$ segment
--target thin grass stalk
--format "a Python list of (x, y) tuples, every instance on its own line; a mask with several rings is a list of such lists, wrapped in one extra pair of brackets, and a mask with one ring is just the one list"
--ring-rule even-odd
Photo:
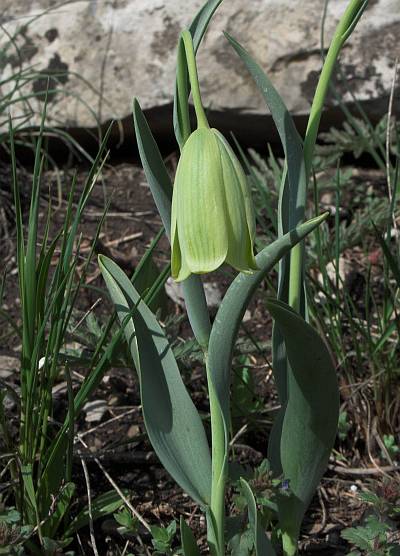
[[(113, 354), (121, 343), (124, 335), (124, 328), (122, 324), (117, 333), (113, 335), (110, 342), (104, 351), (104, 347), (111, 331), (116, 318), (115, 312), (109, 319), (105, 327), (102, 335), (96, 346), (96, 349), (89, 363), (89, 367), (92, 371), (88, 375), (74, 398), (73, 413), (78, 415), (86, 401), (97, 386), (110, 366)], [(56, 437), (50, 446), (46, 454), (45, 463), (46, 468), (50, 468), (53, 463), (57, 453), (65, 439), (65, 435), (69, 429), (70, 422), (70, 414), (68, 412), (63, 424)], [(147, 259), (151, 255), (164, 233), (164, 229), (161, 229), (151, 243), (146, 253), (139, 263), (131, 279), (132, 283), (135, 283), (137, 277), (146, 263)], [(132, 315), (129, 314), (127, 319)]]

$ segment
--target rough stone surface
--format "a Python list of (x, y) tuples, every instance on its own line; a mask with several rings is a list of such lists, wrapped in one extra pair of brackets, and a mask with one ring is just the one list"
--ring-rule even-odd
[[(16, 41), (19, 51), (9, 47), (0, 69), (3, 80), (18, 70), (21, 59), (25, 68), (32, 65), (43, 73), (27, 86), (29, 91), (39, 93), (46, 85), (48, 72), (52, 74), (50, 88), (59, 87), (59, 92), (52, 90), (49, 95), (49, 116), (64, 126), (94, 127), (97, 117), (103, 122), (112, 118), (122, 118), (130, 116), (132, 97), (137, 96), (145, 110), (171, 104), (174, 80), (176, 46), (179, 33), (203, 4), (203, 0), (79, 0), (60, 6), (54, 0), (1, 0), (2, 7), (0, 19), (8, 33), (13, 34), (20, 28)], [(198, 57), (204, 103), (214, 111), (234, 110), (235, 114), (265, 114), (266, 110), (262, 99), (243, 65), (222, 35), (224, 29), (237, 38), (260, 62), (294, 114), (307, 114), (321, 67), (320, 35), (321, 21), (324, 2), (320, 0), (230, 0), (222, 3), (211, 25)], [(393, 77), (395, 59), (400, 56), (400, 17), (399, 0), (371, 0), (359, 26), (344, 50), (341, 62), (345, 83), (336, 81), (342, 92), (348, 86), (376, 117), (387, 110), (387, 100)], [(348, 2), (344, 0), (330, 0), (326, 22), (326, 43), (331, 36), (335, 25)], [(0, 44), (7, 40), (5, 33), (0, 30)], [(352, 96), (347, 92), (344, 99), (350, 102)]]

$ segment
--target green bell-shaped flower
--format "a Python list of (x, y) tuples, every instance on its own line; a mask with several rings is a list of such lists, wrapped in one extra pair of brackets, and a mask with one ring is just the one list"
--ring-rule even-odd
[(173, 193), (171, 222), (172, 276), (177, 281), (185, 280), (191, 273), (199, 274), (214, 271), (225, 262), (239, 271), (249, 273), (258, 269), (253, 252), (253, 243), (255, 232), (255, 219), (250, 190), (243, 170), (231, 147), (221, 133), (202, 124), (198, 129), (191, 134), (183, 147), (176, 174)]
[[(177, 169), (173, 192), (171, 222), (172, 276), (177, 282), (186, 279), (191, 273), (200, 274), (214, 271), (226, 262), (238, 270), (247, 273), (258, 270), (253, 251), (253, 243), (255, 232), (255, 219), (250, 190), (243, 170), (231, 147), (219, 131), (210, 128), (202, 105), (192, 38), (189, 31), (184, 31), (181, 36), (185, 49), (186, 59), (198, 126), (197, 130), (190, 134), (188, 103), (182, 117), (186, 121), (187, 139), (183, 147)], [(178, 74), (185, 73), (186, 69), (178, 67)], [(182, 88), (187, 95), (186, 85)]]

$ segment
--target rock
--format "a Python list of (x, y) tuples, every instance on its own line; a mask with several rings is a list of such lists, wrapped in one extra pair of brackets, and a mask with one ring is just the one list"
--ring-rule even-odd
[[(205, 0), (156, 0), (76, 1), (54, 6), (53, 0), (3, 0), (0, 21), (11, 35), (20, 29), (17, 40), (23, 67), (32, 66), (43, 72), (26, 86), (28, 91), (38, 93), (46, 89), (47, 75), (51, 73), (50, 88), (58, 87), (59, 91), (49, 93), (49, 114), (51, 121), (65, 127), (87, 128), (114, 118), (127, 118), (127, 124), (132, 132), (131, 109), (133, 95), (138, 97), (143, 109), (164, 108), (162, 115), (168, 114), (167, 122), (153, 113), (152, 123), (169, 130), (172, 96), (174, 85), (176, 44), (180, 30), (186, 27)], [(241, 0), (222, 2), (199, 53), (199, 70), (204, 103), (214, 112), (216, 125), (228, 129), (238, 129), (238, 117), (252, 117), (244, 127), (262, 133), (267, 140), (271, 134), (260, 115), (267, 113), (264, 102), (242, 63), (222, 35), (224, 29), (237, 38), (260, 62), (285, 100), (291, 112), (300, 116), (307, 113), (313, 96), (321, 66), (320, 33), (323, 4), (320, 0), (255, 0), (245, 3)], [(371, 0), (354, 34), (344, 49), (341, 60), (345, 84), (340, 78), (336, 85), (344, 92), (349, 85), (372, 117), (382, 116), (387, 110), (387, 98), (392, 83), (395, 59), (400, 56), (400, 13), (397, 0)], [(326, 44), (348, 0), (336, 0), (329, 3), (326, 21)], [(7, 51), (0, 74), (4, 80), (18, 70), (19, 59), (16, 50), (12, 48)], [(8, 40), (4, 32), (0, 32), (0, 47)], [(344, 97), (347, 102), (353, 101), (348, 91)], [(217, 116), (226, 112), (229, 117), (222, 120)], [(12, 114), (17, 115), (17, 109), (14, 105)], [(42, 107), (39, 101), (34, 107)]]
[(84, 405), (83, 410), (86, 414), (85, 420), (89, 423), (96, 423), (101, 421), (105, 414), (108, 410), (107, 403), (105, 400), (99, 399), (97, 400), (89, 401)]
[(20, 360), (15, 357), (3, 355), (0, 355), (0, 378), (6, 380), (4, 379), (8, 379), (14, 375), (16, 371), (20, 368)]
[(185, 308), (185, 303), (181, 285), (173, 280), (170, 276), (165, 283), (165, 289), (166, 293), (171, 300), (177, 305), (182, 308)]
[(207, 305), (211, 309), (218, 309), (219, 306), (222, 300), (222, 294), (220, 289), (218, 283), (214, 282), (204, 282), (204, 288)]
[[(217, 283), (213, 282), (203, 282), (207, 305), (209, 309), (217, 309), (222, 301), (222, 294)], [(176, 282), (171, 278), (171, 277), (167, 279), (165, 286), (165, 290), (169, 298), (175, 303), (182, 308), (185, 308), (184, 298), (181, 284)]]

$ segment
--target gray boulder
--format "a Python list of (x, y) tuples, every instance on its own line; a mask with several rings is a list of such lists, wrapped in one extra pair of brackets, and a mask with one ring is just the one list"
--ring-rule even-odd
[[(0, 63), (1, 77), (5, 79), (17, 71), (21, 61), (23, 68), (33, 67), (43, 73), (25, 86), (29, 93), (42, 91), (46, 86), (48, 72), (53, 73), (49, 87), (57, 86), (58, 90), (49, 94), (49, 115), (53, 122), (64, 127), (87, 128), (114, 118), (122, 119), (130, 116), (133, 95), (138, 97), (143, 109), (161, 109), (153, 113), (155, 123), (166, 114), (170, 114), (174, 82), (176, 44), (180, 30), (187, 25), (202, 4), (204, 0), (151, 0), (77, 1), (55, 6), (53, 0), (1, 0), (2, 8), (0, 18), (5, 30), (11, 35), (20, 29), (15, 41), (20, 51), (10, 47)], [(320, 30), (324, 2), (320, 0), (229, 0), (221, 4), (198, 55), (199, 71), (204, 102), (217, 116), (227, 112), (242, 122), (247, 129), (257, 126), (266, 110), (263, 100), (243, 65), (221, 33), (225, 29), (241, 42), (256, 58), (267, 72), (294, 115), (301, 116), (308, 112), (321, 66)], [(370, 0), (369, 5), (356, 31), (343, 51), (341, 62), (344, 80), (339, 78), (336, 83), (347, 103), (352, 103), (354, 94), (374, 119), (387, 111), (388, 97), (393, 77), (395, 59), (400, 56), (400, 0)], [(326, 44), (347, 4), (347, 0), (330, 0), (326, 22)], [(6, 34), (0, 30), (0, 46), (8, 41)], [(40, 110), (40, 101), (34, 100), (34, 108)], [(12, 113), (19, 112), (16, 104)], [(331, 97), (327, 104), (335, 104)]]

